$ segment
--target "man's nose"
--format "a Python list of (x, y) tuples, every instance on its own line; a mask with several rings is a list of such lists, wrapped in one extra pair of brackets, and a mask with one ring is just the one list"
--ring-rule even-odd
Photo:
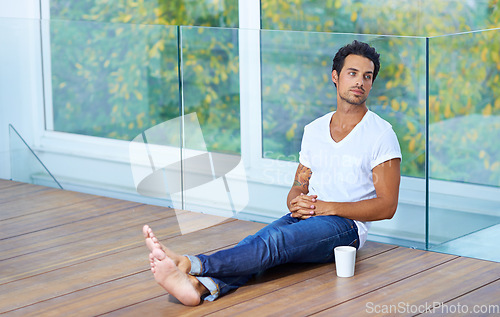
[(356, 82), (357, 86), (362, 87), (363, 87), (364, 83), (364, 80), (362, 76), (358, 76), (356, 79)]

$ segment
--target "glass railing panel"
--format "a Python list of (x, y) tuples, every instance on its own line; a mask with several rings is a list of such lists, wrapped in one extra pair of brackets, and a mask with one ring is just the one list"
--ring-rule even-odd
[[(403, 154), (400, 202), (395, 219), (374, 223), (369, 239), (422, 248), (427, 242), (433, 249), (460, 254), (451, 246), (466, 237), (473, 238), (487, 230), (489, 235), (498, 231), (498, 191), (499, 154), (492, 140), (497, 140), (499, 106), (497, 92), (499, 56), (498, 30), (431, 38), (429, 42), (430, 73), (426, 75), (426, 38), (285, 31), (270, 31), (87, 22), (42, 21), (50, 35), (49, 50), (43, 49), (50, 81), (46, 86), (50, 91), (46, 112), (48, 130), (99, 137), (91, 140), (126, 140), (127, 150), (118, 169), (113, 169), (107, 160), (83, 159), (73, 174), (97, 175), (120, 184), (126, 164), (132, 165), (131, 185), (138, 194), (168, 201), (173, 207), (253, 220), (269, 221), (288, 211), (284, 203), (296, 169), (303, 126), (319, 116), (335, 109), (335, 89), (331, 81), (331, 60), (337, 49), (355, 39), (365, 41), (376, 47), (381, 54), (382, 69), (374, 84), (368, 103), (369, 108), (391, 123), (399, 139)], [(429, 225), (426, 229), (425, 200), (425, 114), (427, 76), (430, 80), (429, 102), (430, 110), (430, 191)], [(259, 56), (259, 80), (250, 83), (242, 72), (241, 59), (249, 47), (240, 45), (251, 38), (260, 40), (252, 57)], [(70, 170), (63, 160), (54, 166), (56, 180), (63, 170)], [(243, 106), (242, 96), (254, 96), (262, 102)], [(17, 164), (12, 175), (20, 175), (22, 165)], [(47, 153), (49, 167), (57, 155)], [(427, 229), (430, 240), (425, 240)]]
[[(376, 13), (376, 2), (339, 0), (326, 3), (324, 12), (335, 9), (335, 19), (307, 20), (316, 9), (311, 1), (302, 1), (303, 11), (298, 29), (311, 26), (311, 31), (246, 30), (202, 27), (187, 27), (107, 22), (75, 22), (66, 17), (50, 21), (2, 19), (2, 38), (15, 44), (9, 32), (20, 30), (36, 38), (42, 34), (46, 121), (47, 130), (65, 133), (43, 134), (36, 130), (37, 142), (28, 143), (12, 126), (9, 132), (9, 150), (12, 180), (107, 194), (106, 190), (124, 199), (133, 194), (158, 199), (173, 207), (259, 221), (270, 221), (286, 212), (285, 199), (293, 180), (304, 125), (321, 115), (335, 109), (335, 89), (331, 81), (331, 59), (339, 47), (356, 39), (371, 43), (381, 54), (382, 68), (368, 100), (369, 108), (390, 122), (398, 136), (403, 154), (400, 202), (395, 219), (374, 223), (369, 239), (420, 248), (427, 245), (433, 250), (499, 261), (491, 251), (500, 233), (499, 197), (500, 189), (499, 133), (500, 93), (500, 38), (498, 29), (427, 38), (326, 33), (332, 25), (346, 31), (378, 33), (371, 25), (381, 19), (392, 23), (378, 23), (386, 34), (420, 34), (453, 33), (498, 25), (499, 13), (493, 2), (434, 2), (436, 13), (453, 10), (461, 14), (447, 14), (438, 24), (436, 15), (428, 15), (431, 1), (421, 1), (408, 12), (400, 10), (411, 2), (389, 1)], [(267, 10), (273, 9), (271, 1), (263, 1), (263, 28), (287, 28), (278, 23), (295, 23), (295, 16), (280, 16), (286, 11), (274, 10), (274, 16), (267, 16)], [(425, 154), (426, 100), (429, 105), (429, 205), (426, 209)], [(4, 111), (20, 96), (30, 95), (25, 91), (12, 91), (4, 84)], [(2, 72), (15, 72), (16, 63), (4, 63)], [(37, 120), (31, 113), (22, 126), (28, 126)], [(42, 91), (42, 71), (30, 72), (40, 77), (38, 90)], [(415, 25), (396, 23), (400, 19), (417, 21)], [(22, 58), (38, 63), (34, 54)], [(346, 12), (346, 3), (357, 9)], [(279, 26), (265, 26), (270, 19)], [(37, 148), (40, 139), (46, 148)], [(430, 90), (425, 91), (427, 77)], [(254, 97), (260, 102), (247, 102)]]
[(181, 27), (182, 49), (182, 68), (183, 114), (195, 113), (200, 123), (207, 150), (235, 154), (240, 154), (241, 149), (240, 138), (240, 103), (239, 64), (238, 29), (191, 27)]
[(182, 60), (181, 76), (182, 80), (182, 123), (183, 137), (182, 166), (184, 209), (213, 213), (226, 217), (233, 217), (245, 207), (248, 200), (248, 191), (244, 189), (242, 198), (242, 191), (234, 188), (236, 182), (246, 184), (244, 164), (241, 157), (239, 60), (238, 29), (190, 27), (180, 27)]
[(425, 183), (424, 179), (425, 157), (425, 101), (426, 96), (425, 73), (425, 38), (394, 37), (310, 32), (262, 31), (261, 35), (262, 103), (262, 154), (264, 161), (277, 166), (281, 160), (292, 162), (294, 167), (289, 180), (279, 184), (286, 193), (291, 185), (297, 164), (304, 125), (336, 108), (336, 90), (331, 80), (331, 72), (333, 55), (340, 47), (355, 40), (365, 41), (375, 47), (381, 55), (381, 70), (375, 82), (367, 103), (370, 109), (391, 123), (399, 139), (403, 155), (402, 173), (405, 177), (402, 184), (400, 204), (394, 220), (375, 223), (372, 231), (374, 239), (384, 240), (389, 237), (407, 245), (421, 247), (425, 246)]
[(490, 251), (496, 249), (496, 242), (500, 236), (500, 215), (498, 207), (500, 203), (500, 149), (497, 144), (500, 137), (500, 54), (500, 30), (492, 30), (431, 38), (429, 42), (430, 50), (429, 143), (430, 183), (429, 200), (429, 242), (432, 249), (456, 254), (500, 261), (500, 255)]
[[(165, 205), (178, 209), (185, 209), (183, 202), (183, 183), (181, 175), (183, 166), (181, 153), (182, 131), (182, 117), (177, 117), (159, 123), (152, 127), (145, 130), (135, 137), (128, 145), (129, 163), (136, 192), (140, 195), (154, 199), (158, 199), (161, 201), (145, 201), (149, 203)], [(111, 176), (119, 171), (118, 170), (108, 172)]]
[(36, 153), (28, 144), (21, 134), (16, 130), (14, 126), (9, 125), (9, 149), (11, 173), (11, 180), (27, 183), (35, 184), (57, 188), (64, 189), (61, 185)]
[(432, 36), (498, 27), (500, 20), (500, 15), (498, 11), (498, 2), (486, 0), (468, 1), (456, 0), (446, 1), (424, 0), (417, 1), (411, 0), (391, 0), (387, 1), (367, 0), (354, 1), (350, 0), (336, 0), (326, 1), (302, 0), (291, 2), (272, 0), (261, 0), (262, 14), (262, 29), (287, 30), (328, 32), (345, 33), (374, 34), (416, 36)]
[(126, 140), (130, 140), (143, 131), (161, 122), (179, 116), (179, 93), (177, 61), (177, 30), (175, 26), (136, 25), (128, 24), (62, 21), (50, 21), (50, 62), (52, 106), (48, 113), (48, 128), (56, 131)]
[(181, 190), (172, 184), (180, 184), (180, 128), (178, 120), (180, 110), (178, 40), (176, 26), (147, 25), (56, 20), (44, 21), (42, 31), (51, 41), (44, 41), (45, 109), (47, 130), (61, 133), (47, 134), (49, 141), (54, 143), (53, 152), (48, 152), (49, 160), (55, 162), (54, 174), (65, 176), (60, 178), (70, 189), (157, 204), (172, 206), (172, 201), (181, 200)]

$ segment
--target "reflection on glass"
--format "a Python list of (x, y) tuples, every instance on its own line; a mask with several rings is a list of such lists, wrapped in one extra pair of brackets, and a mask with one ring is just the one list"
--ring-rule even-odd
[(238, 41), (238, 29), (187, 27), (181, 27), (182, 43), (182, 73), (183, 95), (183, 114), (196, 113), (199, 121), (208, 150), (236, 154), (240, 154), (241, 147), (240, 136), (240, 118)]
[(199, 202), (204, 201), (203, 211), (226, 217), (233, 217), (247, 206), (249, 198), (244, 165), (241, 159), (240, 116), (240, 104), (238, 34), (238, 29), (181, 27), (183, 111), (184, 118), (183, 165), (182, 173), (183, 181), (184, 206), (191, 210), (200, 210)]
[(431, 186), (430, 191), (430, 242), (435, 249), (447, 252), (462, 254), (500, 261), (500, 257), (492, 258), (491, 250), (496, 248), (496, 240), (491, 237), (500, 236), (500, 216), (498, 212), (500, 188), (500, 149), (497, 144), (500, 137), (500, 32), (496, 30), (430, 38), (430, 66), (429, 127), (429, 155)]
[(19, 133), (13, 126), (9, 124), (9, 140), (10, 154), (11, 176), (11, 180), (28, 183), (43, 185), (63, 189), (60, 184), (33, 150), (25, 141)]
[(261, 51), (262, 109), (263, 157), (297, 162), (304, 125), (308, 123), (331, 110), (335, 101), (335, 92), (331, 77), (331, 66), (332, 54), (353, 36), (318, 33), (277, 31), (261, 31)]

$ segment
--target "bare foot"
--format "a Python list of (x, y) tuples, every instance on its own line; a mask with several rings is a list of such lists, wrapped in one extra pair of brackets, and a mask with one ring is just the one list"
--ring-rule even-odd
[(145, 225), (143, 228), (143, 236), (144, 234), (146, 244), (148, 248), (151, 252), (156, 248), (163, 249), (163, 247), (159, 242), (152, 230), (148, 225)]
[(189, 306), (195, 306), (199, 304), (201, 300), (201, 295), (209, 291), (194, 277), (181, 271), (180, 271), (176, 264), (160, 249), (156, 248), (151, 252), (150, 256), (152, 271), (153, 271), (156, 282), (166, 290), (170, 294), (179, 300), (183, 304)]
[[(147, 224), (143, 228), (143, 232), (145, 239), (146, 244), (151, 253), (156, 249), (163, 251), (166, 256), (171, 259), (178, 268), (184, 273), (189, 273), (191, 268), (191, 264), (187, 257), (178, 254), (169, 249), (160, 243), (154, 234), (151, 228)], [(150, 262), (152, 262), (151, 254), (150, 256)]]

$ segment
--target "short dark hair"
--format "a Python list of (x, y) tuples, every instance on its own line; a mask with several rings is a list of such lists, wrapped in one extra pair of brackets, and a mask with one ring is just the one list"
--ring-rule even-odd
[(375, 48), (372, 47), (366, 43), (355, 40), (350, 44), (347, 44), (338, 51), (333, 59), (332, 73), (335, 69), (339, 75), (344, 65), (345, 58), (350, 54), (357, 55), (365, 57), (369, 59), (373, 62), (375, 67), (374, 70), (372, 82), (375, 80), (379, 71), (380, 67), (380, 59), (379, 61), (380, 54), (376, 52)]

